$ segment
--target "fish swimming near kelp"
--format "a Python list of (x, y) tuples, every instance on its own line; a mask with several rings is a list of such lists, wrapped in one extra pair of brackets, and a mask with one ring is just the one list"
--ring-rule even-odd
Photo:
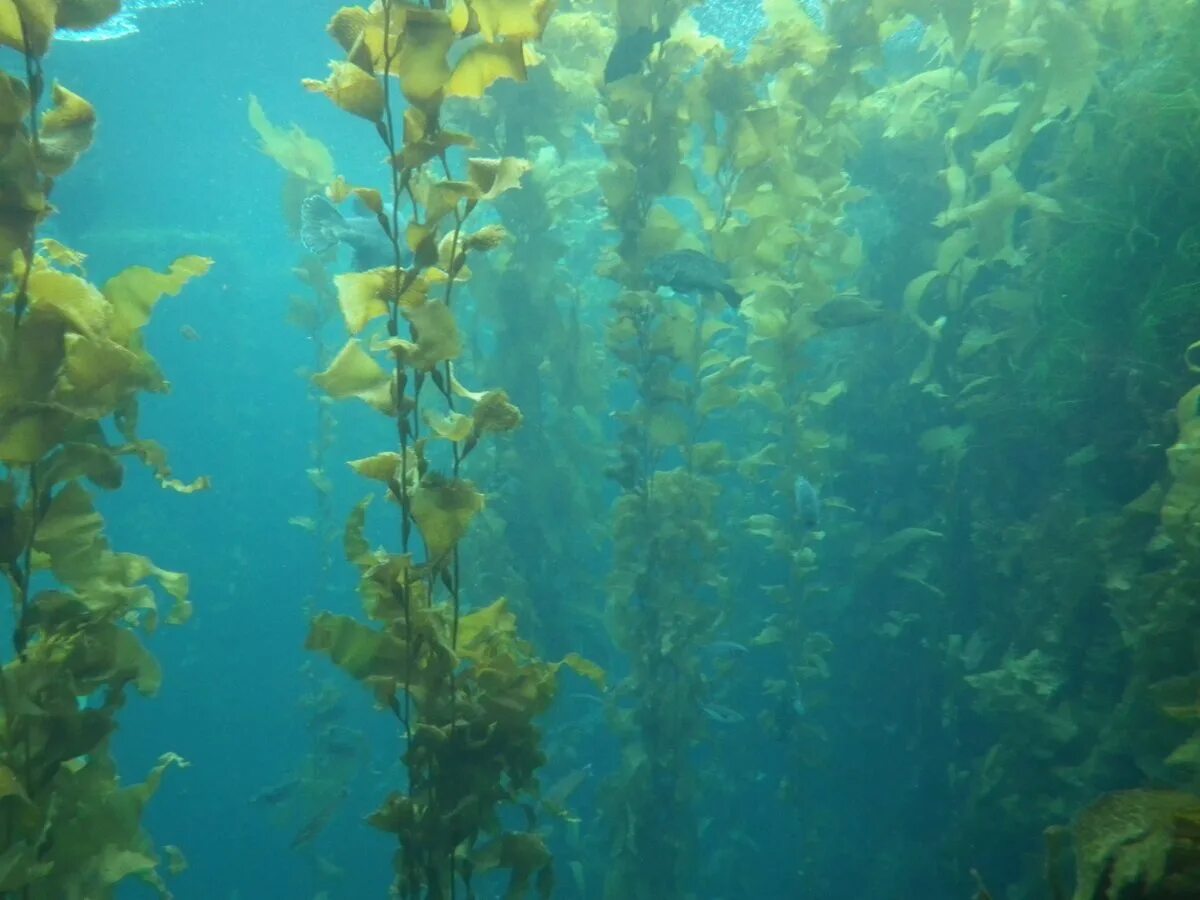
[(815, 487), (802, 475), (798, 475), (795, 479), (793, 485), (793, 496), (796, 519), (804, 530), (811, 531), (820, 529), (820, 499)]
[(862, 297), (856, 293), (842, 293), (831, 298), (814, 311), (811, 315), (812, 320), (823, 329), (829, 330), (852, 327), (869, 324), (878, 320), (885, 314), (881, 304)]
[(326, 198), (317, 193), (305, 199), (301, 207), (300, 230), (301, 243), (310, 252), (321, 257), (341, 245), (348, 246), (353, 251), (352, 266), (359, 271), (394, 263), (394, 249), (391, 241), (384, 232), (375, 216), (348, 216), (343, 214)]
[(667, 286), (680, 293), (717, 293), (724, 297), (728, 304), (735, 309), (739, 307), (743, 298), (729, 283), (730, 271), (727, 266), (696, 250), (685, 249), (664, 253), (650, 260), (643, 271), (645, 276), (654, 286)]
[(667, 26), (654, 30), (647, 26), (642, 26), (617, 38), (606, 63), (604, 77), (605, 85), (641, 72), (647, 59), (655, 46), (669, 38), (671, 28)]
[(739, 712), (729, 707), (717, 704), (706, 704), (701, 707), (702, 711), (706, 717), (712, 721), (722, 725), (733, 725), (745, 721), (745, 717)]

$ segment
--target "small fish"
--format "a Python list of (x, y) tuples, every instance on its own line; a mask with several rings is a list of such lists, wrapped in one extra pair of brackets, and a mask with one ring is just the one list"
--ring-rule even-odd
[(802, 475), (797, 475), (793, 485), (793, 495), (796, 517), (798, 521), (805, 530), (812, 531), (820, 528), (820, 500), (816, 488)]
[(645, 267), (644, 274), (649, 281), (656, 286), (667, 286), (680, 293), (703, 292), (720, 293), (733, 309), (738, 309), (743, 298), (728, 282), (730, 272), (727, 266), (698, 251), (685, 249), (665, 253), (651, 260)]
[(670, 35), (670, 26), (664, 26), (656, 31), (647, 26), (641, 26), (633, 31), (619, 37), (613, 46), (605, 66), (604, 83), (608, 84), (629, 76), (640, 73), (654, 46), (668, 39)]
[(728, 707), (716, 704), (710, 704), (702, 706), (702, 710), (707, 717), (713, 721), (723, 725), (730, 725), (740, 723), (745, 720), (742, 714)]
[(289, 845), (290, 849), (298, 849), (312, 842), (323, 831), (349, 794), (349, 789), (343, 786), (325, 803), (316, 811), (303, 827), (296, 832)]
[(791, 708), (796, 715), (802, 717), (806, 715), (807, 711), (807, 707), (803, 699), (802, 693), (799, 687), (797, 687), (792, 701)]
[(343, 243), (353, 251), (352, 267), (358, 271), (389, 265), (394, 261), (394, 248), (375, 216), (344, 216), (326, 197), (316, 194), (305, 199), (301, 207), (300, 239), (304, 247), (314, 255), (323, 256)]
[(742, 656), (748, 653), (748, 648), (741, 644), (733, 641), (723, 640), (717, 640), (704, 645), (701, 649), (714, 656), (721, 657), (731, 657)]
[(564, 814), (567, 810), (567, 804), (571, 796), (592, 774), (593, 768), (590, 763), (564, 776), (542, 793), (542, 801), (553, 811)]
[(185, 324), (180, 327), (180, 335), (186, 340), (194, 342), (201, 339), (199, 334), (195, 328), (187, 324)]
[(883, 309), (880, 304), (866, 299), (855, 293), (843, 293), (834, 296), (812, 313), (811, 318), (818, 325), (827, 330), (859, 326), (876, 321), (883, 316)]
[(290, 779), (275, 785), (268, 787), (260, 791), (251, 798), (250, 803), (270, 806), (278, 806), (291, 798), (298, 788), (300, 783), (298, 779)]

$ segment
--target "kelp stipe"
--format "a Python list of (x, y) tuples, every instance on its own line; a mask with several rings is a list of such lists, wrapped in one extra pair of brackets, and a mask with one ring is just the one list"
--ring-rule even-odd
[[(189, 280), (206, 272), (211, 261), (193, 256), (177, 260), (166, 273), (131, 267), (98, 287), (86, 279), (84, 255), (51, 240), (37, 240), (36, 226), (54, 211), (48, 199), (54, 180), (66, 173), (91, 144), (96, 114), (83, 98), (55, 83), (47, 109), (38, 109), (43, 98), (42, 62), (57, 27), (92, 27), (108, 17), (85, 4), (17, 2), (0, 19), (0, 45), (22, 55), (25, 78), (0, 74), (0, 128), (7, 151), (0, 175), (0, 456), (0, 569), (11, 600), (11, 644), (0, 673), (0, 895), (21, 900), (114, 897), (121, 883), (135, 877), (168, 898), (160, 868), (177, 871), (185, 865), (178, 849), (167, 847), (162, 858), (139, 822), (166, 769), (184, 762), (166, 753), (142, 784), (122, 787), (108, 744), (129, 688), (151, 696), (159, 687), (162, 672), (140, 639), (160, 622), (180, 624), (190, 616), (187, 575), (161, 569), (147, 558), (111, 549), (91, 489), (118, 490), (122, 485), (125, 457), (135, 457), (151, 467), (163, 487), (190, 493), (208, 485), (204, 478), (187, 485), (172, 478), (163, 447), (136, 436), (138, 394), (167, 391), (167, 384), (140, 333), (160, 297), (177, 294)], [(165, 616), (157, 607), (159, 590), (174, 598)]]

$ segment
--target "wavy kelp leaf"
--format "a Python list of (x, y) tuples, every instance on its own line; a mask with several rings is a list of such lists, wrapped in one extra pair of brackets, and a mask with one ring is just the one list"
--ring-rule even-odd
[(100, 290), (81, 277), (52, 269), (36, 262), (28, 280), (29, 305), (31, 312), (57, 316), (68, 326), (83, 335), (93, 337), (106, 332), (112, 317), (112, 308)]
[(36, 243), (36, 248), (38, 255), (47, 259), (60, 269), (76, 269), (82, 274), (84, 270), (87, 254), (75, 250), (52, 238), (39, 238)]
[(514, 157), (492, 158), (469, 158), (468, 163), (468, 179), (479, 188), (480, 199), (491, 200), (510, 190), (519, 188), (522, 177), (533, 167), (527, 160)]
[(422, 110), (411, 105), (404, 111), (403, 149), (393, 159), (393, 165), (399, 168), (416, 168), (437, 157), (453, 146), (474, 147), (474, 139), (467, 134), (437, 128), (430, 131), (428, 115)]
[(1200, 854), (1197, 850), (1196, 836), (1200, 818), (1200, 799), (1189, 793), (1164, 790), (1128, 790), (1104, 795), (1080, 814), (1074, 826), (1076, 854), (1076, 897), (1085, 900), (1127, 896), (1164, 897), (1190, 897), (1200, 890)]
[[(184, 575), (160, 569), (144, 556), (112, 552), (103, 531), (103, 520), (95, 510), (91, 497), (77, 480), (67, 484), (54, 495), (41, 520), (34, 541), (35, 563), (38, 568), (49, 568), (60, 582), (78, 591), (80, 600), (97, 615), (106, 617), (144, 612), (146, 629), (152, 631), (157, 622), (157, 609), (153, 594), (144, 582), (154, 578), (176, 600), (177, 606), (187, 607), (187, 579)], [(177, 611), (173, 615), (179, 621), (187, 617)]]
[(166, 383), (156, 365), (146, 357), (108, 339), (89, 340), (76, 334), (69, 334), (64, 338), (65, 359), (54, 397), (82, 416), (98, 420), (120, 409), (132, 391), (143, 390), (161, 393), (166, 390)]
[(442, 564), (451, 550), (467, 532), (471, 521), (483, 509), (484, 497), (471, 482), (460, 479), (448, 479), (435, 474), (428, 474), (412, 493), (411, 507), (413, 518), (425, 541), (430, 562), (435, 565)]
[(594, 662), (585, 658), (578, 653), (572, 652), (565, 655), (560, 664), (566, 667), (595, 684), (601, 691), (605, 690), (606, 674), (603, 668)]
[(342, 110), (373, 122), (380, 122), (384, 112), (384, 89), (378, 79), (352, 63), (341, 61), (332, 61), (329, 65), (332, 73), (323, 81), (315, 79), (302, 79), (302, 85), (311, 92), (323, 93)]
[(423, 186), (418, 186), (413, 190), (418, 200), (426, 209), (424, 227), (433, 228), (446, 216), (453, 212), (462, 201), (472, 204), (480, 199), (481, 192), (477, 186), (470, 182), (447, 180), (442, 180)]
[(21, 403), (0, 410), (0, 461), (10, 465), (28, 465), (38, 462), (45, 454), (62, 441), (75, 418), (69, 411), (51, 404)]
[(472, 417), (455, 412), (450, 412), (444, 415), (438, 413), (432, 410), (426, 410), (423, 418), (431, 430), (441, 438), (455, 442), (461, 442), (470, 437), (474, 431), (474, 422)]
[(165, 447), (155, 441), (135, 438), (129, 428), (123, 425), (124, 432), (131, 442), (117, 449), (119, 454), (131, 454), (150, 469), (161, 487), (178, 493), (189, 494), (205, 490), (211, 487), (211, 479), (207, 476), (200, 476), (190, 482), (184, 483), (172, 477), (172, 472)]
[(510, 38), (522, 40), (534, 40), (541, 37), (556, 6), (556, 0), (468, 0), (484, 40), (493, 42), (500, 38)]
[(388, 267), (361, 272), (341, 274), (334, 277), (338, 301), (348, 332), (352, 335), (359, 335), (370, 321), (388, 314), (389, 309), (388, 298), (391, 293), (390, 283), (394, 282), (394, 269)]
[[(366, 518), (366, 511), (373, 498), (367, 496), (353, 508), (347, 518), (343, 539), (343, 548), (346, 560), (360, 568), (365, 568), (374, 563), (375, 557), (365, 536)], [(351, 466), (356, 465), (352, 461)]]
[[(341, 47), (348, 54), (353, 54), (357, 47), (360, 47), (364, 33), (372, 26), (375, 20), (371, 13), (363, 7), (343, 7), (336, 12), (326, 27), (327, 32)], [(368, 71), (373, 71), (370, 66), (370, 59), (353, 58), (351, 61)]]
[(1200, 389), (1200, 385), (1184, 395), (1177, 404), (1176, 413), (1178, 436), (1176, 443), (1166, 450), (1171, 481), (1162, 503), (1161, 518), (1165, 534), (1181, 546), (1196, 546), (1200, 541), (1200, 449)]
[(35, 225), (49, 209), (43, 182), (35, 161), (33, 148), (22, 124), (28, 114), (30, 102), (28, 90), (23, 81), (0, 71), (0, 125), (6, 134), (0, 158), (0, 271), (9, 271), (14, 255), (29, 245)]
[(461, 353), (461, 338), (453, 314), (442, 301), (426, 301), (417, 307), (403, 309), (404, 316), (413, 326), (416, 336), (416, 349), (409, 359), (409, 364), (421, 370), (428, 371), (445, 361), (456, 359)]
[(59, 28), (75, 30), (91, 30), (101, 25), (121, 10), (121, 0), (58, 0), (56, 23)]
[(495, 224), (484, 227), (462, 238), (462, 245), (464, 249), (477, 252), (488, 252), (501, 246), (509, 237), (508, 231), (502, 225)]
[(90, 103), (56, 82), (52, 89), (51, 107), (42, 112), (38, 146), (38, 164), (43, 172), (53, 178), (64, 174), (92, 144), (96, 122), (95, 110)]
[(488, 606), (474, 611), (461, 617), (458, 628), (459, 653), (466, 658), (479, 658), (478, 650), (480, 646), (502, 638), (510, 638), (516, 635), (516, 616), (509, 610), (507, 598), (499, 598)]
[(377, 677), (395, 676), (404, 672), (407, 665), (407, 652), (403, 643), (390, 635), (376, 630), (349, 617), (322, 612), (313, 619), (306, 642), (306, 649), (326, 653), (336, 665), (356, 680)]
[(824, 65), (835, 45), (832, 39), (814, 22), (802, 5), (791, 0), (764, 0), (763, 9), (769, 25), (754, 42), (747, 57), (747, 63), (752, 69), (770, 71), (801, 61), (819, 69)]
[[(81, 882), (87, 886), (89, 896), (109, 896), (117, 886), (105, 880), (124, 877), (128, 870), (135, 870), (132, 875), (153, 889), (158, 896), (166, 898), (170, 896), (155, 867), (153, 849), (140, 824), (143, 811), (159, 787), (166, 768), (176, 765), (187, 766), (186, 762), (173, 754), (164, 755), (143, 784), (121, 787), (106, 749), (101, 747), (86, 760), (60, 769), (56, 784), (55, 840), (42, 845), (43, 856), (53, 867), (53, 873), (36, 887), (42, 896), (65, 897), (78, 890)], [(145, 858), (154, 863), (149, 869), (142, 867)]]
[(505, 41), (501, 43), (481, 43), (471, 48), (458, 61), (445, 86), (445, 96), (477, 99), (482, 98), (489, 87), (498, 80), (507, 79), (523, 82), (527, 80), (528, 76), (522, 45), (516, 41)]
[(249, 103), (248, 114), (250, 123), (261, 139), (260, 149), (274, 160), (285, 170), (311, 185), (327, 185), (333, 182), (336, 172), (336, 167), (332, 155), (323, 143), (309, 136), (295, 124), (286, 130), (272, 124), (268, 119), (258, 99), (251, 94)]
[(324, 371), (312, 377), (313, 382), (334, 399), (359, 398), (384, 414), (390, 414), (394, 409), (392, 394), (392, 377), (363, 349), (360, 340), (350, 339)]
[(177, 296), (188, 282), (207, 273), (213, 264), (211, 259), (198, 256), (185, 256), (175, 260), (164, 274), (145, 267), (135, 266), (126, 269), (106, 282), (102, 291), (113, 308), (112, 338), (127, 344), (130, 335), (148, 322), (154, 306), (165, 296)]
[(479, 397), (471, 415), (476, 436), (488, 433), (500, 433), (511, 432), (521, 425), (522, 415), (518, 407), (512, 404), (505, 390), (492, 390)]
[[(366, 458), (350, 461), (349, 465), (360, 476), (390, 485), (399, 483), (403, 472), (402, 466), (404, 458), (399, 452), (387, 451)], [(410, 450), (407, 471), (410, 482), (416, 477), (420, 453)]]
[(1047, 7), (1042, 32), (1046, 47), (1045, 66), (1040, 76), (1048, 80), (1049, 85), (1041, 115), (1045, 119), (1055, 119), (1065, 111), (1068, 119), (1075, 117), (1084, 106), (1097, 82), (1099, 65), (1099, 45), (1092, 28), (1079, 12), (1065, 5), (1054, 4)]
[(526, 832), (505, 833), (497, 839), (474, 850), (471, 857), (475, 872), (486, 872), (497, 868), (508, 870), (510, 874), (505, 896), (511, 900), (519, 900), (527, 895), (529, 888), (535, 886), (539, 897), (548, 900), (553, 890), (552, 854), (542, 838), (537, 834)]
[(0, 44), (21, 52), (26, 50), (35, 57), (42, 57), (48, 51), (56, 24), (57, 10), (57, 0), (5, 0), (0, 6)]
[[(457, 39), (447, 14), (442, 11), (408, 8), (398, 51), (389, 73), (398, 77), (404, 96), (412, 103), (422, 104), (439, 98), (452, 73), (446, 56)], [(377, 51), (372, 47), (374, 65), (378, 71), (383, 68), (382, 39)]]
[(119, 461), (111, 450), (106, 447), (83, 443), (67, 443), (58, 448), (46, 460), (39, 473), (40, 480), (47, 487), (82, 477), (107, 490), (117, 490), (122, 484), (124, 471)]

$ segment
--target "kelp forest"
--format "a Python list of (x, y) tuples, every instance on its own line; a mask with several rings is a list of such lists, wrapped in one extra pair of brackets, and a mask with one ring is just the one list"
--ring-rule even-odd
[(501, 900), (859, 900), (1196, 900), (1200, 878), (1200, 3), (1178, 0), (374, 0), (367, 5), (203, 0), (0, 0), (0, 582), (7, 597), (0, 662), (0, 900)]

